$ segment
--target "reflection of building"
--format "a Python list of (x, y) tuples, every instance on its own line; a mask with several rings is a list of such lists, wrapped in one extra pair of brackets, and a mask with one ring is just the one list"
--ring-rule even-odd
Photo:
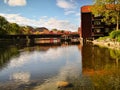
[(108, 32), (109, 34), (110, 30), (114, 30), (116, 26), (117, 25), (111, 24), (112, 25), (107, 25), (103, 22), (101, 21), (102, 17), (103, 16), (95, 17), (91, 14), (90, 7), (92, 6), (84, 6), (82, 7), (81, 8), (81, 30), (80, 28), (81, 37), (85, 39), (86, 38), (90, 38), (103, 36), (108, 35)]
[(84, 44), (82, 48), (82, 69), (83, 69), (82, 71), (83, 75), (89, 75), (87, 76), (92, 75), (96, 74), (94, 73), (99, 74), (107, 73), (103, 71), (107, 70), (106, 67), (110, 66), (112, 68), (113, 65), (114, 67), (114, 61), (110, 56), (110, 50), (106, 48), (101, 48), (98, 46), (94, 46), (91, 44)]

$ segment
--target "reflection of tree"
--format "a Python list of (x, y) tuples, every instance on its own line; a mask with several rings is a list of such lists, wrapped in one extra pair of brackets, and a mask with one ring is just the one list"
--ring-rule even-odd
[(4, 47), (0, 48), (0, 68), (4, 68), (2, 67), (7, 66), (5, 65), (9, 62), (10, 58), (18, 54), (18, 51), (16, 47)]
[[(75, 45), (79, 45), (77, 44), (73, 44), (67, 43), (67, 45), (63, 43), (44, 43), (42, 44), (36, 44), (35, 46), (31, 46), (31, 44), (29, 47), (25, 47), (24, 46), (23, 51), (36, 51), (34, 50), (38, 51), (42, 51), (45, 52), (49, 50), (51, 48), (57, 48), (61, 46), (61, 47), (65, 47), (69, 45), (70, 46)], [(82, 47), (81, 46), (81, 48), (82, 48)]]
[(39, 51), (48, 51), (50, 48), (50, 46), (35, 46), (33, 47), (26, 47), (22, 50), (27, 51), (31, 51), (29, 52), (34, 51), (36, 51), (34, 50)]
[(26, 51), (31, 51), (29, 52), (34, 51), (38, 51), (45, 52), (49, 50), (51, 48), (57, 48), (61, 45), (53, 45), (55, 44), (51, 45), (47, 44), (48, 45), (44, 44), (43, 45), (39, 45), (33, 46), (25, 47), (21, 50)]
[(114, 69), (114, 66), (113, 66), (110, 68), (105, 70), (104, 68), (105, 73), (103, 75), (97, 74), (95, 74), (92, 76), (91, 77), (92, 80), (94, 85), (96, 88), (95, 90), (120, 90), (120, 70)]
[[(82, 59), (83, 71), (83, 75), (86, 76), (90, 77), (91, 79), (92, 84), (93, 82), (93, 86), (95, 86), (95, 90), (119, 90), (120, 88), (120, 84), (119, 86), (120, 80), (120, 69), (115, 68), (116, 66), (114, 64), (113, 58), (119, 60), (120, 58), (120, 51), (112, 50), (106, 49), (108, 48), (103, 48), (96, 46), (94, 46), (90, 44), (84, 44), (83, 48), (82, 49)], [(117, 63), (118, 65), (118, 60)]]
[(118, 67), (118, 62), (120, 58), (120, 50), (112, 50), (111, 48), (110, 52), (110, 56), (114, 59), (116, 59), (116, 63)]

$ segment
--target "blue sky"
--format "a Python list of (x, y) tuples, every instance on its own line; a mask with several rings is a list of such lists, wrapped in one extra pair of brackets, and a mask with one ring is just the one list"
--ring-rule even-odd
[(52, 29), (56, 28), (62, 30), (64, 30), (77, 31), (77, 30), (80, 25), (80, 7), (86, 5), (90, 5), (92, 4), (92, 0), (0, 0), (0, 15), (5, 17), (9, 22), (13, 22), (17, 23), (21, 25), (28, 25), (38, 27), (45, 27), (51, 30)]

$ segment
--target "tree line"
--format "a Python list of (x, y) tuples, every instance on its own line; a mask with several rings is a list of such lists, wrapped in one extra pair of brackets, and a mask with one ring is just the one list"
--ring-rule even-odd
[(56, 32), (57, 34), (57, 32), (61, 33), (65, 33), (65, 30), (62, 30), (52, 29), (50, 32), (47, 28), (43, 27), (38, 27), (34, 28), (31, 26), (21, 26), (16, 23), (12, 23), (7, 21), (5, 18), (6, 17), (0, 16), (0, 35), (7, 35), (7, 34), (11, 35), (22, 34), (43, 34), (43, 32), (46, 33)]
[(19, 34), (23, 32), (21, 32), (21, 28), (18, 24), (14, 23), (11, 23), (7, 21), (4, 17), (0, 16), (0, 34)]

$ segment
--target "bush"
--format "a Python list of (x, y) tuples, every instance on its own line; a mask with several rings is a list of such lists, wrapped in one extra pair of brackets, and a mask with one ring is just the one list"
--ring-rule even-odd
[(103, 36), (105, 37), (100, 37), (96, 40), (104, 40), (109, 39), (109, 36)]
[(120, 41), (120, 36), (119, 36), (116, 38), (119, 43)]
[(110, 38), (114, 39), (118, 39), (119, 38), (120, 40), (120, 30), (115, 30), (110, 33)]

